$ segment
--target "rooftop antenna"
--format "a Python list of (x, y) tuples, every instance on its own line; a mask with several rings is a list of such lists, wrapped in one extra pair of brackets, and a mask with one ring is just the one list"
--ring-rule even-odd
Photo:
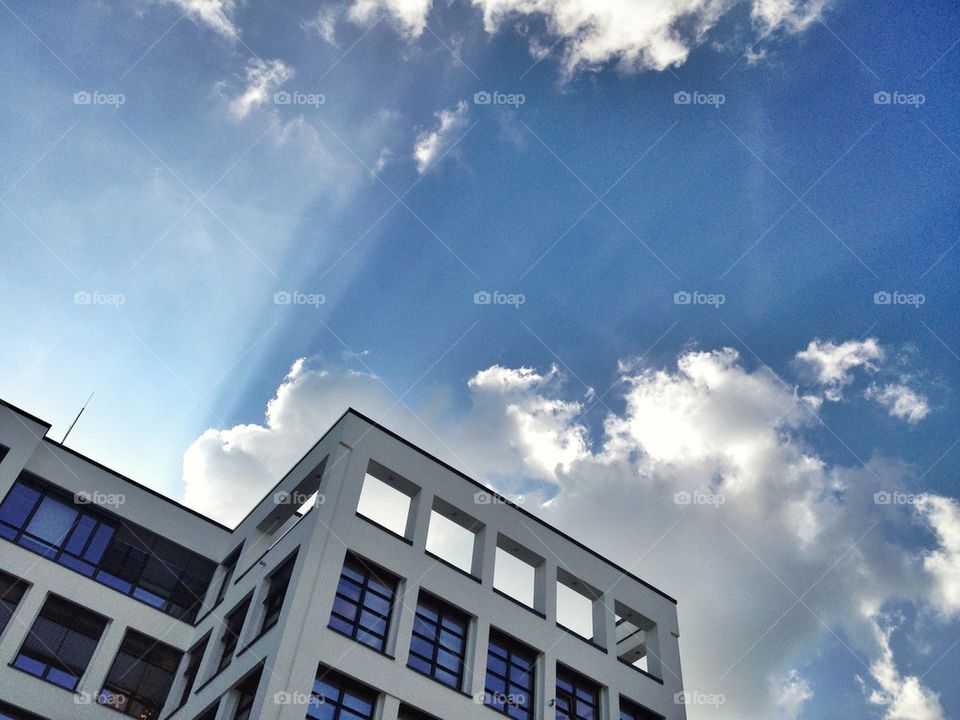
[(91, 393), (87, 400), (83, 405), (78, 413), (76, 417), (70, 425), (62, 439), (61, 444), (65, 443), (68, 436), (80, 418), (93, 396), (94, 392)]

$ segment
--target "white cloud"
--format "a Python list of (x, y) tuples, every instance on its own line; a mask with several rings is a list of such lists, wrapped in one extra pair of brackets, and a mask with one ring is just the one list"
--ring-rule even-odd
[(944, 714), (937, 694), (926, 688), (916, 676), (902, 676), (896, 665), (890, 643), (890, 639), (895, 628), (892, 624), (882, 625), (880, 619), (874, 618), (871, 621), (877, 643), (880, 648), (880, 657), (870, 665), (870, 673), (880, 689), (871, 691), (868, 701), (872, 704), (886, 707), (885, 720), (944, 720)]
[(225, 37), (233, 39), (239, 36), (238, 30), (230, 16), (235, 6), (235, 0), (162, 0), (166, 3), (176, 5), (192, 18), (201, 22)]
[[(492, 34), (514, 20), (542, 19), (547, 28), (547, 38), (531, 33), (528, 39), (531, 54), (539, 59), (555, 43), (560, 50), (563, 73), (567, 78), (580, 70), (594, 70), (613, 62), (622, 72), (635, 72), (647, 69), (661, 70), (683, 64), (692, 49), (701, 44), (717, 22), (741, 2), (737, 0), (648, 0), (642, 3), (631, 0), (472, 0), (472, 4), (482, 12), (485, 29)], [(778, 30), (787, 33), (800, 33), (821, 17), (827, 3), (823, 0), (754, 0), (750, 3), (752, 20), (762, 38)], [(412, 39), (423, 34), (433, 0), (355, 0), (348, 15), (356, 22), (367, 24), (386, 13), (402, 33)]]
[[(873, 493), (902, 484), (910, 469), (893, 461), (874, 459), (864, 468), (830, 464), (810, 443), (817, 409), (764, 369), (750, 369), (732, 349), (682, 352), (675, 366), (656, 369), (626, 361), (619, 368), (622, 398), (604, 400), (621, 411), (607, 411), (599, 437), (594, 439), (581, 417), (593, 395), (571, 398), (561, 371), (493, 365), (469, 379), (469, 406), (456, 412), (445, 402), (417, 415), (395, 403), (380, 381), (372, 375), (312, 368), (299, 360), (270, 403), (264, 424), (206, 431), (183, 458), (188, 503), (205, 511), (235, 519), (276, 480), (350, 403), (429, 450), (507, 492), (524, 491), (528, 508), (679, 599), (686, 687), (689, 691), (722, 694), (726, 702), (718, 708), (688, 707), (690, 720), (798, 716), (813, 703), (813, 687), (793, 669), (814, 655), (831, 631), (872, 660), (878, 690), (892, 697), (887, 720), (938, 720), (936, 697), (915, 678), (897, 671), (890, 648), (878, 643), (874, 619), (883, 607), (903, 602), (936, 609), (944, 619), (960, 613), (960, 511), (956, 502), (933, 495), (914, 506), (876, 505)], [(723, 496), (723, 504), (677, 504), (675, 494), (697, 492)], [(923, 546), (903, 539), (919, 518), (934, 530)], [(850, 363), (842, 362), (826, 376), (841, 384)], [(548, 483), (543, 493), (522, 486), (524, 477)], [(855, 668), (840, 668), (853, 685)]]
[(374, 22), (383, 15), (389, 16), (403, 33), (412, 38), (419, 37), (424, 31), (433, 0), (355, 0), (349, 11), (349, 18), (358, 24), (368, 25)]
[(885, 357), (884, 351), (876, 339), (869, 338), (862, 341), (848, 341), (838, 344), (831, 341), (812, 340), (806, 349), (796, 354), (796, 359), (810, 370), (814, 382), (822, 387), (826, 400), (837, 401), (842, 399), (843, 389), (853, 381), (852, 369), (863, 368), (869, 371), (876, 371), (878, 365)]
[(874, 400), (884, 407), (888, 409), (890, 416), (900, 418), (911, 424), (916, 424), (930, 413), (930, 408), (926, 397), (917, 393), (905, 384), (898, 384), (888, 383), (881, 387), (874, 383), (868, 387), (865, 393), (865, 398)]
[(781, 683), (776, 683), (776, 702), (780, 709), (778, 716), (787, 720), (797, 720), (800, 716), (804, 706), (813, 696), (812, 688), (796, 669), (792, 669)]
[(337, 48), (336, 35), (336, 25), (339, 18), (343, 12), (343, 7), (339, 5), (322, 5), (318, 10), (317, 14), (311, 19), (301, 23), (301, 27), (306, 30), (316, 32), (324, 41)]
[(467, 129), (468, 117), (468, 107), (465, 101), (460, 100), (453, 108), (443, 110), (435, 114), (438, 121), (437, 126), (431, 130), (425, 130), (419, 133), (414, 148), (413, 155), (416, 160), (418, 172), (422, 175), (431, 167), (448, 153), (454, 144)]
[(922, 498), (918, 506), (918, 512), (929, 524), (938, 537), (938, 547), (925, 555), (923, 559), (924, 567), (935, 580), (933, 601), (945, 616), (954, 616), (960, 613), (960, 503), (953, 499), (929, 495)]
[(294, 70), (278, 59), (266, 61), (260, 58), (254, 57), (247, 64), (244, 75), (245, 85), (241, 93), (229, 101), (228, 108), (231, 114), (237, 119), (242, 119), (248, 116), (252, 110), (272, 101), (275, 92), (294, 76)]

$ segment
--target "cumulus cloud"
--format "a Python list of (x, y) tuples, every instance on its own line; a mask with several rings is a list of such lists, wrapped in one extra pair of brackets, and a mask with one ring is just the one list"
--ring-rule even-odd
[(235, 5), (235, 0), (163, 0), (164, 2), (177, 6), (192, 18), (206, 25), (224, 37), (231, 39), (238, 37), (239, 31), (230, 17)]
[(897, 667), (889, 641), (896, 627), (877, 618), (871, 620), (875, 636), (880, 649), (880, 657), (870, 665), (870, 673), (880, 689), (872, 689), (867, 700), (872, 704), (886, 707), (884, 720), (944, 720), (945, 716), (939, 700), (939, 696), (923, 685), (917, 676), (902, 676)]
[[(875, 691), (889, 697), (888, 720), (936, 720), (937, 698), (882, 641), (875, 623), (885, 607), (911, 603), (944, 620), (960, 613), (960, 510), (956, 501), (932, 494), (913, 505), (877, 505), (873, 493), (909, 483), (912, 470), (899, 462), (874, 458), (864, 468), (828, 462), (811, 443), (818, 409), (765, 369), (749, 367), (733, 349), (683, 351), (673, 366), (653, 368), (630, 360), (619, 365), (619, 397), (597, 427), (583, 421), (593, 393), (570, 390), (560, 370), (495, 365), (475, 373), (467, 385), (469, 405), (456, 411), (445, 405), (418, 412), (397, 405), (377, 377), (296, 363), (268, 406), (264, 423), (205, 432), (183, 458), (188, 503), (205, 511), (236, 518), (275, 481), (350, 403), (466, 471), (511, 493), (523, 482), (528, 508), (679, 599), (685, 683), (688, 691), (723, 695), (720, 707), (688, 707), (689, 718), (798, 717), (813, 702), (814, 687), (794, 669), (815, 655), (825, 637), (835, 632), (868, 660)], [(825, 364), (826, 377), (841, 387), (850, 363)], [(934, 531), (922, 539), (906, 540), (920, 522)], [(836, 354), (821, 343), (811, 357)], [(856, 668), (846, 666), (847, 680), (854, 685)]]
[(885, 354), (878, 341), (874, 337), (861, 341), (848, 341), (838, 344), (831, 341), (812, 340), (806, 349), (796, 354), (796, 359), (810, 371), (814, 383), (822, 387), (826, 399), (835, 402), (842, 399), (844, 388), (854, 381), (853, 370), (859, 368), (872, 372), (877, 370), (878, 363), (884, 359)]
[[(492, 34), (516, 20), (541, 20), (546, 26), (546, 37), (531, 32), (528, 39), (531, 54), (539, 60), (555, 45), (559, 49), (564, 76), (568, 77), (580, 70), (593, 70), (612, 63), (625, 73), (648, 69), (661, 70), (684, 63), (691, 50), (702, 43), (709, 32), (723, 16), (742, 3), (737, 0), (648, 0), (642, 3), (624, 0), (472, 0), (472, 4), (481, 11), (486, 31)], [(762, 38), (775, 32), (800, 33), (823, 15), (826, 0), (754, 0), (749, 3), (753, 22)], [(403, 34), (410, 38), (418, 38), (425, 30), (433, 0), (355, 0), (348, 14), (353, 21), (367, 24), (382, 16), (388, 16)]]
[(242, 91), (228, 102), (228, 109), (232, 116), (239, 120), (248, 116), (254, 109), (272, 101), (275, 92), (294, 76), (294, 70), (278, 59), (270, 60), (254, 57), (247, 64), (244, 74), (245, 83)]
[(413, 156), (416, 160), (418, 173), (423, 174), (437, 162), (446, 156), (456, 142), (467, 129), (468, 121), (468, 107), (465, 101), (460, 100), (454, 107), (436, 113), (437, 125), (431, 130), (425, 130), (419, 133), (414, 147)]
[(930, 413), (930, 408), (926, 397), (917, 393), (905, 384), (899, 384), (889, 383), (879, 387), (875, 382), (865, 391), (865, 398), (874, 400), (887, 409), (891, 417), (902, 419), (911, 424), (916, 424)]

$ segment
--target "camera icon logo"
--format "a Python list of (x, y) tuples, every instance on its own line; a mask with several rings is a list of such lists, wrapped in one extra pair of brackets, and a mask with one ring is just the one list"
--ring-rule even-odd
[(493, 498), (491, 494), (483, 491), (479, 491), (474, 494), (474, 503), (478, 505), (487, 505), (492, 504)]
[(74, 294), (74, 304), (81, 305), (87, 305), (91, 304), (92, 298), (91, 294), (86, 291), (79, 291)]
[(874, 293), (874, 303), (878, 305), (887, 305), (891, 304), (892, 300), (892, 295), (887, 291), (879, 291)]
[(86, 91), (79, 91), (74, 93), (73, 98), (74, 104), (79, 105), (89, 105), (92, 101), (92, 97), (90, 92)]
[(885, 491), (880, 491), (874, 494), (874, 503), (878, 505), (890, 505), (892, 502), (892, 493)]
[(679, 305), (687, 305), (691, 304), (692, 296), (690, 292), (686, 291), (681, 291), (674, 293), (673, 300), (674, 304)]
[(287, 305), (291, 304), (292, 298), (292, 294), (288, 291), (279, 291), (274, 294), (273, 300), (275, 305)]
[(287, 105), (291, 104), (291, 95), (289, 92), (281, 90), (274, 93), (273, 100), (274, 104), (279, 105)]
[(887, 105), (891, 104), (891, 94), (887, 91), (879, 91), (874, 94), (873, 99), (874, 104), (881, 105)]
[(691, 104), (692, 98), (691, 93), (682, 90), (675, 93), (673, 97), (674, 104), (681, 105), (687, 105)]
[(487, 105), (491, 104), (492, 100), (492, 96), (490, 92), (486, 91), (479, 91), (474, 94), (473, 100), (475, 105)]
[(686, 491), (682, 491), (674, 494), (674, 504), (681, 505), (687, 505), (691, 504), (692, 498), (691, 494)]
[(487, 305), (491, 304), (492, 300), (492, 294), (486, 291), (479, 291), (474, 294), (474, 304), (481, 305)]

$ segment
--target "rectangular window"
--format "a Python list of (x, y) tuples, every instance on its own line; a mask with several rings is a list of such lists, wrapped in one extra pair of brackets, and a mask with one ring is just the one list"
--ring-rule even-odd
[(426, 593), (421, 591), (415, 616), (408, 666), (433, 678), (443, 684), (455, 689), (462, 687), (469, 620), (467, 615)]
[(313, 687), (311, 700), (308, 705), (307, 718), (314, 720), (372, 720), (378, 694), (374, 690), (330, 670), (320, 668)]
[(1, 463), (9, 451), (9, 449), (7, 446), (0, 444), (0, 461)]
[(69, 690), (75, 690), (94, 653), (107, 622), (105, 618), (52, 594), (46, 601), (13, 662), (15, 667)]
[(296, 553), (290, 557), (268, 578), (269, 587), (267, 595), (264, 601), (264, 613), (261, 628), (261, 633), (265, 632), (275, 625), (279, 618), (285, 596), (293, 570), (296, 559)]
[(620, 701), (620, 720), (664, 720), (663, 716), (628, 700), (621, 696)]
[(0, 505), (0, 536), (125, 594), (132, 596), (174, 617), (192, 622), (216, 566), (211, 561), (139, 526), (127, 523), (95, 505), (82, 501), (28, 473), (22, 473)]
[(209, 634), (189, 652), (186, 668), (184, 674), (184, 683), (179, 704), (181, 706), (185, 704), (188, 700), (199, 673), (200, 666), (209, 642)]
[(28, 586), (25, 582), (5, 573), (0, 572), (0, 632), (1, 634), (13, 616), (16, 609)]
[(239, 684), (236, 688), (239, 697), (237, 707), (232, 720), (249, 720), (251, 715), (262, 673), (262, 667)]
[(218, 668), (218, 673), (230, 664), (236, 649), (250, 603), (249, 596), (227, 615), (221, 640), (222, 652)]
[(600, 717), (599, 708), (600, 702), (599, 697), (600, 689), (598, 685), (584, 677), (561, 666), (557, 666), (557, 683), (555, 707), (556, 711), (556, 720), (594, 720)]
[(22, 709), (8, 704), (0, 700), (0, 720), (47, 720), (44, 718)]
[(535, 650), (491, 628), (489, 640), (486, 673), (484, 703), (495, 710), (518, 720), (531, 720), (533, 716), (534, 700), (535, 668), (538, 654)]
[(358, 515), (371, 521), (396, 535), (410, 540), (412, 531), (411, 520), (412, 516), (411, 511), (412, 500), (419, 491), (418, 487), (385, 467), (371, 460), (362, 485), (356, 511)]
[(108, 674), (102, 690), (98, 697), (98, 702), (139, 720), (153, 720), (158, 717), (166, 700), (182, 655), (180, 651), (136, 631), (128, 630)]
[(369, 565), (352, 555), (348, 555), (343, 566), (329, 623), (329, 627), (379, 651), (384, 651), (398, 582), (395, 578), (379, 570), (373, 570)]
[(224, 573), (218, 591), (214, 604), (215, 605), (219, 604), (223, 599), (229, 587), (230, 582), (232, 578), (239, 560), (242, 548), (242, 542), (223, 562)]
[(213, 705), (195, 718), (195, 720), (215, 720), (218, 713), (219, 707), (219, 699)]

